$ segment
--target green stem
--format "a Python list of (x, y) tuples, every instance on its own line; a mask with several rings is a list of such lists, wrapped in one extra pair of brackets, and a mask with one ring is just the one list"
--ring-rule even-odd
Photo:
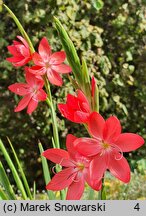
[(50, 98), (47, 98), (46, 100), (46, 104), (47, 103), (51, 110), (52, 121), (53, 131), (54, 140), (56, 148), (60, 148), (59, 138), (58, 134), (58, 130), (56, 116), (54, 109), (53, 103), (48, 99)]
[(101, 200), (106, 200), (106, 189), (104, 183), (104, 178), (102, 179), (102, 183), (101, 196)]
[(52, 123), (53, 129), (53, 135), (56, 148), (60, 148), (60, 145), (58, 131), (57, 122), (56, 115), (53, 103), (51, 92), (49, 83), (46, 75), (44, 75), (43, 79), (44, 79), (46, 91), (48, 95), (48, 99), (47, 97), (46, 102), (47, 103), (51, 110)]
[(36, 52), (35, 51), (34, 47), (33, 46), (31, 41), (26, 32), (21, 24), (18, 19), (8, 6), (7, 7), (4, 3), (3, 5), (9, 13), (13, 19), (17, 26), (20, 32), (24, 38), (25, 38), (29, 45), (31, 52), (32, 53)]

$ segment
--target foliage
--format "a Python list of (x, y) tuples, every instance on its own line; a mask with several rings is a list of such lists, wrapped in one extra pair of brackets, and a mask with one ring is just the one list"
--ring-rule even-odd
[[(19, 19), (35, 45), (37, 45), (39, 39), (46, 35), (55, 52), (61, 48), (61, 44), (58, 39), (57, 32), (52, 24), (54, 15), (60, 19), (63, 25), (69, 34), (75, 46), (80, 57), (86, 58), (89, 73), (97, 78), (100, 91), (100, 113), (107, 117), (111, 114), (116, 114), (122, 122), (125, 131), (129, 131), (140, 134), (146, 139), (146, 129), (145, 125), (146, 119), (145, 115), (146, 107), (146, 89), (145, 85), (146, 79), (145, 72), (146, 68), (145, 59), (146, 54), (145, 49), (146, 38), (145, 37), (146, 26), (145, 15), (146, 3), (142, 0), (129, 0), (127, 4), (125, 0), (119, 1), (109, 0), (102, 3), (104, 1), (74, 0), (40, 0), (36, 1), (28, 0), (18, 1), (14, 0), (12, 5), (10, 0), (4, 1), (13, 11)], [(15, 140), (15, 147), (20, 157), (24, 162), (23, 166), (28, 170), (31, 182), (35, 179), (38, 183), (40, 187), (44, 186), (42, 180), (41, 164), (36, 149), (38, 149), (37, 145), (39, 138), (45, 149), (51, 146), (52, 129), (49, 118), (50, 112), (42, 103), (37, 110), (32, 116), (28, 116), (24, 111), (20, 113), (13, 113), (14, 104), (19, 101), (16, 95), (14, 102), (13, 96), (7, 89), (8, 85), (13, 83), (22, 81), (22, 69), (14, 69), (5, 59), (8, 55), (6, 46), (11, 43), (19, 33), (17, 28), (4, 9), (0, 14), (1, 23), (0, 28), (0, 47), (1, 51), (0, 62), (0, 95), (1, 99), (0, 104), (0, 131), (1, 137), (5, 142), (5, 137), (9, 136), (12, 142)], [(73, 133), (79, 136), (87, 135), (85, 129), (81, 131), (78, 125), (74, 125), (74, 130), (71, 123), (66, 121), (66, 127), (63, 119), (58, 111), (58, 123), (63, 144), (67, 133)], [(73, 91), (66, 76), (64, 80), (65, 85), (61, 88), (52, 87), (55, 102), (62, 102), (69, 91)], [(131, 165), (133, 159), (139, 159), (145, 156), (145, 146), (130, 156)]]

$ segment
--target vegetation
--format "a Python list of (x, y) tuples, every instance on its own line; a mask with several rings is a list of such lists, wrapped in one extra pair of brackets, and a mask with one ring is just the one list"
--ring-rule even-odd
[[(20, 1), (14, 0), (12, 5), (10, 0), (4, 2), (12, 9), (23, 25), (26, 31), (36, 46), (43, 35), (47, 37), (54, 51), (61, 49), (61, 43), (58, 39), (58, 34), (52, 23), (54, 15), (59, 18), (70, 36), (78, 52), (79, 56), (85, 58), (91, 75), (94, 75), (97, 79), (100, 91), (100, 113), (107, 117), (112, 114), (116, 114), (121, 121), (124, 130), (139, 134), (146, 138), (146, 119), (145, 115), (146, 109), (146, 65), (145, 61), (146, 55), (146, 22), (145, 18), (146, 4), (144, 0), (131, 0), (127, 1), (109, 0), (102, 3), (104, 1), (86, 0), (54, 0)], [(4, 8), (3, 8), (0, 14), (0, 18), (1, 22), (0, 27), (0, 49), (1, 49), (0, 62), (0, 137), (9, 149), (9, 146), (5, 136), (9, 137), (14, 145), (31, 185), (33, 185), (33, 181), (35, 180), (39, 189), (45, 188), (42, 176), (41, 161), (39, 155), (38, 140), (40, 140), (45, 149), (52, 146), (51, 141), (52, 134), (51, 121), (49, 117), (51, 111), (42, 103), (32, 116), (27, 115), (25, 111), (18, 113), (13, 113), (14, 105), (18, 102), (18, 98), (10, 93), (7, 88), (10, 84), (23, 81), (23, 73), (22, 69), (15, 69), (5, 60), (8, 56), (7, 45), (12, 43), (12, 41), (19, 33), (17, 28), (9, 16)], [(59, 132), (62, 139), (62, 146), (65, 144), (65, 138), (67, 133), (72, 133), (77, 136), (87, 135), (85, 130), (80, 131), (79, 126), (63, 119), (58, 111)], [(60, 88), (53, 87), (53, 98), (56, 102), (62, 102), (69, 91), (73, 90), (66, 75), (64, 79), (65, 85)], [(142, 158), (146, 158), (146, 148), (144, 144), (144, 147), (132, 154), (127, 155), (133, 171), (138, 167), (139, 162)], [(127, 187), (120, 187), (120, 194), (129, 187), (135, 188), (132, 184)], [(129, 199), (133, 199), (131, 192), (128, 192)], [(143, 192), (134, 196), (143, 197)], [(133, 179), (136, 183), (139, 177)], [(115, 199), (120, 196), (115, 194)], [(145, 179), (144, 173), (141, 179)], [(116, 183), (113, 187), (116, 188)]]

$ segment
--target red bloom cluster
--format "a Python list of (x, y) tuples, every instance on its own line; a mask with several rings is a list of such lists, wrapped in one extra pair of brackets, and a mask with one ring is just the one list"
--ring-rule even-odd
[(62, 79), (59, 73), (64, 74), (62, 73), (67, 73), (71, 72), (71, 67), (62, 63), (65, 61), (66, 55), (64, 51), (57, 52), (52, 54), (51, 52), (51, 48), (46, 38), (44, 37), (40, 42), (39, 47), (38, 49), (39, 53), (36, 52), (32, 54), (28, 44), (26, 40), (20, 36), (16, 37), (21, 41), (13, 41), (13, 45), (9, 46), (8, 47), (9, 52), (14, 56), (6, 59), (16, 67), (19, 66), (23, 66), (25, 65), (32, 60), (34, 62), (35, 66), (25, 68), (26, 73), (25, 77), (27, 83), (16, 83), (12, 85), (9, 86), (9, 90), (19, 95), (24, 97), (19, 103), (17, 107), (15, 108), (15, 112), (21, 111), (22, 110), (28, 106), (27, 111), (27, 113), (31, 114), (37, 107), (39, 101), (43, 101), (47, 99), (47, 94), (43, 91), (44, 82), (41, 76), (47, 74), (49, 81), (53, 84), (60, 86), (62, 85)]
[(17, 36), (17, 38), (21, 41), (15, 41), (14, 39), (13, 44), (13, 45), (7, 47), (9, 51), (13, 56), (14, 57), (7, 58), (7, 61), (11, 62), (13, 65), (17, 67), (18, 66), (23, 66), (29, 62), (32, 58), (31, 52), (29, 48), (29, 46), (25, 39), (20, 36)]
[[(99, 113), (95, 112), (91, 112), (88, 100), (82, 92), (79, 89), (77, 92), (77, 96), (73, 96), (69, 94), (67, 97), (67, 103), (58, 105), (59, 109), (63, 116), (70, 120), (74, 122), (81, 123), (86, 123), (90, 134), (93, 138), (78, 138), (68, 135), (66, 144), (67, 148), (67, 151), (62, 150), (58, 149), (49, 149), (42, 154), (48, 159), (65, 167), (69, 167), (64, 169), (53, 177), (52, 181), (47, 185), (47, 189), (56, 191), (68, 187), (68, 191), (66, 199), (80, 199), (84, 190), (84, 186), (85, 180), (94, 190), (100, 190), (102, 185), (102, 179), (107, 169), (117, 178), (127, 184), (130, 180), (130, 169), (129, 165), (127, 161), (123, 156), (123, 152), (127, 152), (135, 150), (140, 147), (144, 144), (144, 139), (140, 136), (136, 134), (130, 133), (121, 133), (121, 125), (118, 119), (114, 116), (109, 117), (106, 121), (103, 118)], [(92, 78), (92, 86), (94, 86), (94, 81)], [(92, 90), (92, 95), (94, 94), (94, 90)]]
[[(139, 135), (131, 133), (121, 133), (121, 126), (119, 120), (114, 116), (109, 117), (106, 121), (103, 118), (98, 112), (92, 112), (91, 105), (85, 95), (81, 90), (77, 90), (77, 94), (74, 96), (68, 93), (66, 104), (58, 104), (58, 107), (63, 116), (73, 122), (85, 124), (92, 138), (82, 137), (84, 138), (78, 138), (70, 134), (67, 136), (66, 145), (67, 151), (60, 149), (49, 149), (43, 152), (43, 156), (55, 163), (60, 165), (65, 168), (56, 174), (48, 184), (46, 187), (49, 190), (57, 191), (68, 187), (68, 190), (66, 199), (80, 199), (83, 193), (85, 184), (87, 182), (89, 186), (95, 190), (100, 190), (102, 186), (102, 180), (107, 169), (114, 176), (125, 183), (130, 182), (130, 168), (128, 162), (123, 156), (123, 152), (127, 152), (135, 150), (144, 144), (144, 139)], [(26, 41), (22, 37), (18, 36), (17, 37), (20, 41), (14, 41), (12, 46), (8, 46), (8, 50), (14, 56), (6, 59), (9, 61), (15, 66), (22, 66), (32, 60), (35, 65), (31, 67), (25, 67), (25, 75), (26, 83), (16, 83), (9, 86), (9, 90), (20, 96), (24, 96), (15, 109), (15, 112), (20, 111), (27, 107), (27, 113), (31, 114), (37, 107), (39, 101), (43, 101), (47, 99), (47, 95), (43, 89), (44, 83), (43, 76), (47, 76), (50, 82), (58, 86), (62, 86), (62, 79), (60, 75), (61, 74), (72, 72), (70, 66), (63, 63), (65, 61), (66, 55), (64, 51), (57, 52), (52, 54), (50, 45), (45, 37), (41, 40), (38, 49), (38, 53), (36, 52), (32, 54)], [(94, 97), (96, 97), (96, 84), (94, 76), (91, 81), (91, 98), (94, 102)]]

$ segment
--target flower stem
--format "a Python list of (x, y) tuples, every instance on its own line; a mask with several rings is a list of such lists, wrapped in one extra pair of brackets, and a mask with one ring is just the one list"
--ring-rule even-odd
[(56, 115), (53, 103), (51, 92), (49, 83), (47, 78), (45, 74), (43, 78), (44, 79), (46, 91), (48, 95), (47, 100), (46, 98), (46, 103), (47, 103), (51, 110), (52, 124), (53, 128), (53, 132), (54, 140), (56, 148), (60, 148), (60, 145), (58, 131), (57, 122)]
[(106, 200), (106, 191), (104, 182), (104, 178), (102, 179), (102, 183), (101, 196), (101, 200)]
[(60, 148), (59, 138), (58, 134), (58, 130), (56, 120), (56, 115), (54, 109), (54, 107), (49, 98), (48, 99), (47, 97), (46, 102), (50, 108), (51, 110), (52, 122), (53, 130), (53, 134), (55, 143), (55, 147), (58, 148)]

